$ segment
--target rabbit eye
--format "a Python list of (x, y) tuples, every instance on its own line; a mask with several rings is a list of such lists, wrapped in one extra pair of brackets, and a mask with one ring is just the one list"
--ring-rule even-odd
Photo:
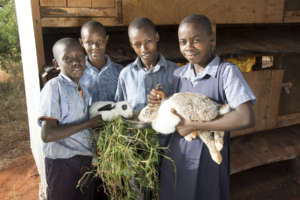
[(122, 105), (122, 109), (125, 110), (127, 110), (127, 105)]

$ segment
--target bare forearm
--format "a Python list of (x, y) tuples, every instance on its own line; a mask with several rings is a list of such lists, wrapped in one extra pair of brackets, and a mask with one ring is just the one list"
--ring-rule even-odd
[(213, 121), (197, 123), (198, 122), (192, 122), (192, 126), (193, 126), (198, 130), (222, 130), (229, 131), (238, 130), (251, 127), (254, 126), (254, 115), (251, 104), (250, 103), (246, 103), (241, 105), (236, 109), (229, 113)]
[(97, 116), (92, 119), (90, 119), (84, 122), (76, 124), (58, 125), (58, 124), (57, 120), (44, 120), (42, 123), (42, 128), (41, 132), (42, 136), (42, 140), (45, 142), (53, 142), (66, 138), (83, 130), (89, 128), (93, 128), (98, 127), (100, 126), (101, 116)]

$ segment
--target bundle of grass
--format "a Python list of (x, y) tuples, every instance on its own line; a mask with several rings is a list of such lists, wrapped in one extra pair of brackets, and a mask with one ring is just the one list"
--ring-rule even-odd
[(97, 142), (97, 167), (96, 174), (101, 178), (104, 183), (104, 188), (110, 199), (127, 200), (140, 198), (144, 191), (152, 191), (152, 199), (158, 199), (159, 180), (157, 166), (158, 168), (160, 156), (164, 156), (162, 152), (164, 148), (159, 146), (157, 134), (153, 129), (149, 128), (137, 129), (130, 127), (130, 125), (124, 123), (121, 118), (106, 123), (104, 129), (100, 130)]

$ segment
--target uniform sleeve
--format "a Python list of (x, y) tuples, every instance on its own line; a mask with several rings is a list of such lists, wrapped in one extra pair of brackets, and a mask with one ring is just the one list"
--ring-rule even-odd
[(120, 74), (118, 81), (116, 92), (115, 96), (115, 100), (116, 102), (120, 101), (124, 101), (126, 98), (126, 92), (125, 83), (123, 79), (122, 78), (122, 74)]
[(223, 78), (223, 82), (225, 93), (228, 103), (230, 107), (235, 108), (239, 106), (241, 104), (246, 102), (251, 101), (252, 104), (255, 104), (256, 100), (256, 98), (242, 74), (238, 68), (238, 67), (232, 64), (228, 64), (225, 69), (224, 71)]
[(42, 90), (40, 96), (40, 111), (38, 121), (38, 123), (41, 127), (41, 124), (42, 120), (47, 119), (55, 119), (59, 121), (62, 119), (60, 119), (61, 117), (60, 100), (58, 86), (57, 84), (48, 83), (50, 84), (46, 84)]

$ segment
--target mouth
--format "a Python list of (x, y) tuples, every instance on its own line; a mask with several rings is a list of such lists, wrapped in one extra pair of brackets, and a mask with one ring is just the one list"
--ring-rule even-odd
[(186, 58), (191, 59), (192, 59), (199, 55), (199, 53), (197, 52), (185, 52), (184, 54)]
[(145, 59), (149, 59), (152, 58), (152, 54), (148, 53), (147, 54), (143, 54), (141, 57)]

